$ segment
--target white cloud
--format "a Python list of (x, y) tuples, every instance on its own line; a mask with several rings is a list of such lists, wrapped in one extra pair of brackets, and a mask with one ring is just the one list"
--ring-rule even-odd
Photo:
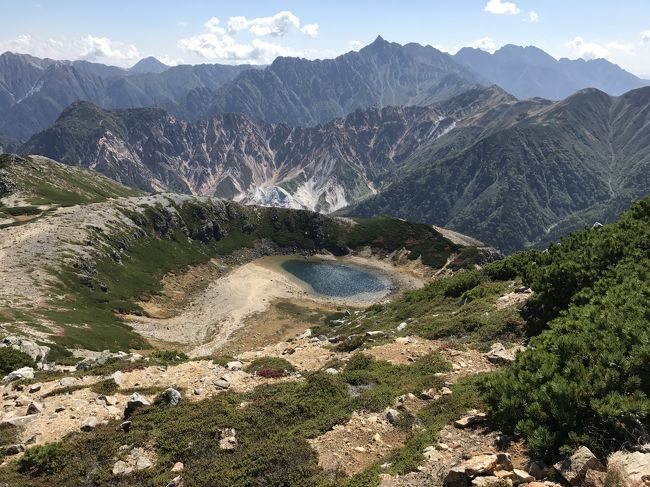
[(490, 37), (484, 37), (479, 39), (478, 39), (469, 44), (469, 47), (480, 49), (488, 52), (493, 53), (496, 51), (496, 45), (494, 40)]
[(251, 19), (241, 16), (231, 17), (228, 22), (228, 31), (231, 33), (246, 30), (259, 37), (264, 36), (283, 36), (289, 32), (300, 27), (300, 19), (290, 11), (283, 11), (269, 17), (262, 17)]
[(520, 13), (520, 10), (515, 3), (507, 1), (497, 0), (489, 0), (484, 9), (487, 12), (494, 14), (500, 15), (505, 14), (516, 15)]
[(565, 46), (569, 48), (574, 56), (585, 59), (589, 59), (604, 58), (608, 56), (608, 51), (605, 47), (594, 42), (585, 41), (582, 37), (577, 37), (572, 40), (565, 43)]
[(626, 44), (618, 41), (611, 41), (604, 45), (594, 42), (587, 41), (583, 38), (579, 36), (565, 43), (565, 47), (569, 48), (571, 55), (588, 60), (602, 58), (611, 60), (613, 55), (623, 53), (630, 55), (634, 55), (634, 46), (630, 44)]
[(204, 27), (210, 32), (217, 33), (225, 33), (225, 30), (223, 28), (219, 27), (220, 21), (217, 17), (213, 17), (204, 23)]
[(216, 60), (224, 62), (269, 63), (278, 56), (296, 55), (291, 49), (278, 44), (257, 39), (253, 39), (250, 44), (239, 43), (230, 35), (219, 32), (211, 32), (180, 40), (178, 46), (184, 50), (208, 60)]
[(364, 47), (364, 44), (361, 42), (357, 40), (350, 40), (349, 42), (348, 40), (348, 45), (351, 50), (357, 51)]
[(641, 41), (644, 44), (650, 44), (650, 29), (646, 30), (645, 30), (640, 33)]
[(112, 40), (106, 37), (90, 35), (76, 39), (59, 38), (39, 39), (27, 34), (23, 34), (12, 40), (0, 42), (0, 52), (7, 50), (20, 53), (27, 53), (40, 57), (47, 57), (55, 59), (76, 60), (81, 59), (94, 62), (98, 62), (120, 66), (130, 66), (134, 60), (139, 60), (142, 56), (134, 45)]
[(308, 36), (308, 37), (315, 38), (318, 34), (319, 29), (319, 25), (317, 24), (307, 24), (300, 29), (302, 33)]
[(176, 25), (181, 28), (187, 28), (189, 24), (188, 22), (183, 20), (178, 20), (180, 21), (177, 21)]
[(538, 13), (534, 11), (530, 11), (527, 16), (524, 20), (531, 23), (537, 23), (539, 20), (539, 15)]
[(98, 37), (89, 35), (82, 39), (80, 46), (84, 49), (79, 56), (82, 59), (99, 62), (108, 60), (115, 62), (127, 61), (141, 58), (140, 54), (135, 46), (117, 42), (105, 37)]
[[(204, 23), (205, 32), (197, 35), (178, 40), (178, 46), (185, 51), (208, 60), (230, 63), (244, 62), (249, 63), (270, 63), (278, 56), (293, 56), (305, 53), (275, 42), (266, 41), (261, 37), (283, 37), (291, 31), (298, 31), (311, 38), (318, 36), (319, 24), (307, 24), (300, 28), (300, 19), (289, 11), (282, 11), (272, 16), (249, 19), (243, 16), (234, 16), (229, 18), (224, 29), (218, 17), (213, 17)], [(252, 40), (244, 42), (237, 40), (238, 33), (247, 33), (255, 36)]]

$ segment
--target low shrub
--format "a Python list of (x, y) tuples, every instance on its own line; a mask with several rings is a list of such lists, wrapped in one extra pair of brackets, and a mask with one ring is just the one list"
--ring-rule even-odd
[(262, 357), (256, 359), (248, 365), (245, 369), (246, 372), (268, 378), (278, 378), (295, 371), (295, 367), (291, 363), (284, 359), (279, 357)]
[(24, 454), (18, 461), (18, 471), (27, 474), (34, 476), (50, 475), (61, 470), (64, 464), (64, 451), (61, 443), (51, 443), (32, 447), (26, 450)]
[(2, 347), (0, 350), (0, 371), (4, 376), (17, 369), (24, 367), (35, 367), (36, 365), (32, 358), (24, 352), (8, 347)]

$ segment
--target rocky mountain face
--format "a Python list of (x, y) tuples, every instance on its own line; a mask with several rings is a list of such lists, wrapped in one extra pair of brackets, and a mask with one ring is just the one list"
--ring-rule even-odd
[(232, 82), (221, 87), (216, 93), (206, 114), (211, 115), (227, 112), (242, 112), (257, 120), (306, 126), (324, 123), (337, 117), (342, 117), (359, 108), (374, 106), (416, 105), (423, 106), (451, 97), (479, 84), (478, 78), (467, 69), (454, 61), (452, 57), (431, 47), (412, 43), (403, 46), (378, 37), (374, 42), (357, 52), (350, 52), (334, 59), (314, 60), (280, 57), (264, 70), (245, 72)]
[(458, 128), (421, 150), (405, 163), (390, 184), (381, 193), (346, 211), (355, 215), (390, 214), (449, 227), (469, 234), (507, 251), (545, 243), (574, 229), (600, 221), (610, 221), (634, 199), (647, 194), (650, 187), (650, 150), (646, 142), (650, 136), (650, 88), (643, 88), (615, 98), (595, 89), (583, 90), (561, 102), (552, 103), (540, 100), (530, 100), (493, 108), (468, 119)]
[(202, 103), (203, 97), (250, 67), (246, 65), (237, 66), (215, 65), (178, 66), (167, 69), (157, 60), (146, 59), (137, 64), (130, 70), (83, 61), (57, 61), (7, 52), (0, 56), (0, 134), (24, 140), (54, 123), (65, 107), (76, 101), (87, 100), (108, 108), (160, 106), (180, 116), (190, 117)]
[(648, 85), (650, 81), (643, 80), (604, 59), (586, 60), (581, 59), (571, 60), (565, 58), (557, 60), (539, 48), (532, 46), (524, 47), (512, 45), (506, 45), (492, 54), (482, 50), (473, 48), (464, 48), (454, 55), (454, 60), (469, 69), (487, 82), (496, 84), (520, 99), (539, 97), (554, 100), (561, 100), (584, 88), (596, 88), (613, 95), (620, 95), (628, 91)]
[(507, 251), (542, 244), (593, 221), (610, 221), (634, 199), (648, 193), (650, 157), (648, 145), (650, 88), (635, 90), (616, 98), (594, 89), (584, 90), (560, 102), (537, 99), (518, 101), (497, 87), (469, 90), (448, 100), (426, 107), (389, 107), (358, 110), (345, 117), (309, 129), (257, 122), (242, 114), (223, 114), (204, 121), (186, 122), (160, 109), (103, 110), (89, 103), (78, 103), (67, 109), (53, 127), (33, 137), (19, 152), (45, 155), (69, 164), (91, 167), (120, 182), (146, 190), (169, 190), (198, 195), (213, 195), (247, 203), (316, 210), (327, 213), (340, 210), (357, 216), (393, 215), (458, 230)]
[(189, 122), (180, 120), (160, 109), (138, 109), (107, 111), (89, 103), (81, 102), (67, 108), (53, 127), (35, 136), (21, 148), (21, 152), (47, 155), (71, 165), (88, 166), (125, 184), (148, 190), (170, 190), (199, 195), (214, 195), (251, 203), (332, 212), (379, 191), (391, 177), (394, 171), (422, 147), (453, 129), (461, 120), (490, 106), (513, 102), (512, 98), (497, 87), (474, 90), (444, 103), (427, 107), (389, 107), (358, 110), (345, 117), (315, 128), (297, 128), (282, 124), (259, 123), (242, 114), (225, 114), (203, 121)]

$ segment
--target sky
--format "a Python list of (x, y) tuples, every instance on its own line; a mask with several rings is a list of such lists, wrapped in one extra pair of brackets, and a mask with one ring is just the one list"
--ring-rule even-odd
[(415, 42), (452, 53), (465, 46), (477, 47), (491, 52), (506, 44), (535, 45), (557, 58), (605, 58), (642, 77), (650, 78), (650, 0), (377, 0), (240, 0), (236, 1), (206, 0), (103, 0), (0, 0), (3, 27), (0, 31), (0, 53), (7, 50), (57, 59), (80, 59), (127, 67), (144, 57), (154, 56), (170, 65), (208, 63), (238, 64), (242, 63), (269, 64), (276, 56), (298, 56), (312, 59), (334, 57), (372, 42), (379, 34), (386, 40), (402, 43)]

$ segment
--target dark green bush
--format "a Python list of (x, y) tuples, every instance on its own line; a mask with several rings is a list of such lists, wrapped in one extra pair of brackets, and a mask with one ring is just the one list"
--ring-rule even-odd
[(183, 352), (175, 350), (156, 350), (149, 355), (150, 359), (161, 363), (169, 363), (186, 361), (189, 357)]
[(0, 371), (4, 376), (17, 369), (24, 367), (35, 367), (36, 365), (30, 356), (23, 352), (9, 347), (2, 347), (0, 350)]
[(25, 473), (34, 476), (49, 475), (59, 471), (64, 466), (64, 452), (61, 443), (51, 443), (32, 447), (26, 450), (24, 454), (18, 462), (18, 472)]
[(646, 436), (650, 425), (650, 267), (650, 198), (638, 203), (615, 224), (576, 233), (550, 248), (543, 264), (527, 270), (526, 278), (538, 295), (534, 304), (540, 312), (541, 334), (531, 340), (529, 349), (519, 356), (514, 365), (486, 382), (485, 395), (497, 425), (506, 431), (519, 433), (526, 439), (533, 454), (549, 458), (561, 453), (567, 453), (582, 443), (602, 456), (627, 444), (634, 444)]
[(478, 270), (464, 270), (445, 280), (444, 283), (445, 287), (444, 294), (445, 297), (459, 297), (464, 293), (472, 289), (481, 283), (484, 278)]

